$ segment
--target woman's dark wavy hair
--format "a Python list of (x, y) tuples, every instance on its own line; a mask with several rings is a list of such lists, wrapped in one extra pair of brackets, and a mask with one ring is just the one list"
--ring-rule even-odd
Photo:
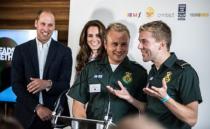
[(104, 25), (101, 21), (97, 20), (90, 20), (92, 21), (88, 21), (85, 25), (81, 33), (79, 42), (80, 48), (79, 52), (76, 58), (77, 63), (76, 65), (76, 69), (77, 73), (81, 71), (84, 66), (88, 63), (90, 55), (91, 55), (91, 48), (88, 46), (87, 41), (87, 32), (88, 28), (94, 26), (98, 27), (99, 30), (99, 34), (102, 44), (98, 51), (99, 55), (98, 53), (97, 59), (101, 59), (104, 56), (105, 52), (104, 44), (105, 36), (105, 27)]

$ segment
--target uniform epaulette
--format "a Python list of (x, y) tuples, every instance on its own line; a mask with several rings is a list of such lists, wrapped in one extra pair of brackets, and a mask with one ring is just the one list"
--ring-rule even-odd
[(182, 68), (185, 68), (186, 66), (190, 66), (190, 64), (183, 60), (178, 60), (177, 59), (176, 64)]

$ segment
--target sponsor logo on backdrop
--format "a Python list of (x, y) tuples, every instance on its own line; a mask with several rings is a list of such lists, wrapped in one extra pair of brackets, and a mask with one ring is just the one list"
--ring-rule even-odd
[(209, 13), (207, 12), (202, 12), (198, 13), (190, 13), (190, 16), (193, 17), (208, 17), (209, 15)]
[(127, 17), (132, 18), (140, 18), (141, 16), (141, 12), (129, 12), (128, 14), (127, 12)]
[(155, 13), (155, 12), (154, 8), (150, 6), (151, 7), (147, 7), (146, 10), (146, 16), (149, 17), (153, 17)]
[(178, 20), (186, 20), (186, 4), (178, 4)]
[(159, 17), (172, 18), (175, 16), (174, 13), (159, 13), (158, 12), (157, 17), (161, 18)]

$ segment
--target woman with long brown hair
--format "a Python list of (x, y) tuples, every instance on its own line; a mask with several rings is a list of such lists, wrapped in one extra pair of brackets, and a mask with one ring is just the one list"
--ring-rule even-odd
[(87, 63), (91, 61), (96, 59), (100, 59), (105, 53), (104, 49), (105, 31), (105, 27), (101, 21), (97, 20), (91, 20), (86, 23), (81, 33), (79, 42), (80, 48), (79, 52), (76, 58), (77, 63), (76, 66), (76, 72), (77, 74), (80, 73), (80, 72)]

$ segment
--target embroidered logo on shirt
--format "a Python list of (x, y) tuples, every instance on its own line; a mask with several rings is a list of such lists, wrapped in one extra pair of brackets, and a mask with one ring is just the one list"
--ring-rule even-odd
[(132, 83), (133, 78), (132, 77), (132, 73), (128, 72), (125, 72), (125, 74), (122, 79), (124, 83), (129, 84), (131, 81)]
[(164, 78), (167, 84), (169, 81), (170, 83), (172, 72), (168, 71), (170, 72), (167, 72), (165, 76), (164, 77)]

